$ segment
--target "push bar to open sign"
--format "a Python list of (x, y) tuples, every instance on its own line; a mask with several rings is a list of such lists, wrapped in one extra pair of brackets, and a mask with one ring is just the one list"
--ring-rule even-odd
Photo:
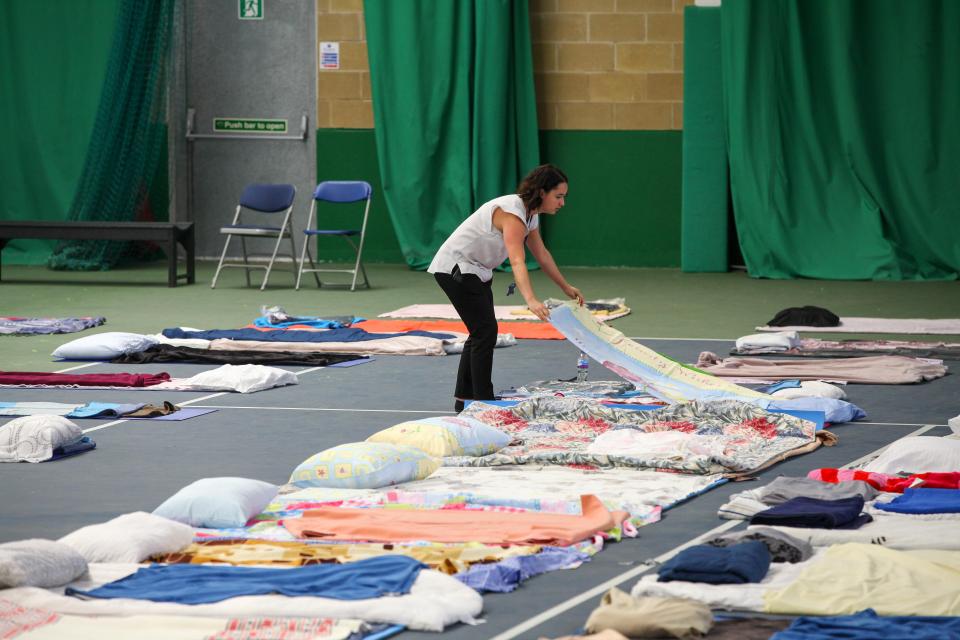
[(246, 139), (297, 140), (302, 141), (307, 139), (307, 131), (308, 119), (305, 113), (300, 118), (300, 135), (284, 135), (288, 130), (287, 119), (237, 118), (219, 117), (213, 118), (213, 129), (215, 133), (203, 134), (194, 133), (195, 129), (196, 110), (192, 108), (187, 110), (186, 135), (187, 140), (206, 139)]

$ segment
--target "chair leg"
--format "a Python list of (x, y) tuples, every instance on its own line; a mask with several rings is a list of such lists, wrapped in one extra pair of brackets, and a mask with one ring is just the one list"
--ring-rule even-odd
[(364, 282), (365, 287), (369, 289), (371, 287), (365, 268), (364, 264), (361, 262), (360, 264), (360, 268), (363, 274)]
[(309, 236), (305, 236), (298, 264), (297, 275), (296, 279), (295, 290), (299, 290), (300, 286), (303, 269), (308, 246), (309, 242)]
[(358, 246), (348, 239), (350, 243), (357, 252), (357, 257), (353, 272), (353, 281), (351, 287), (351, 291), (355, 291), (358, 273), (362, 270), (365, 287), (369, 289), (370, 285), (366, 272), (361, 259), (361, 254), (363, 245), (363, 241), (362, 237), (359, 246)]
[(281, 243), (283, 239), (283, 233), (281, 230), (281, 233), (277, 238), (272, 255), (268, 264), (264, 278), (260, 288), (261, 292), (265, 289), (275, 260)]
[[(289, 237), (291, 245), (291, 252), (290, 256), (292, 261), (291, 266), (291, 271), (296, 264), (297, 256), (295, 244), (293, 237), (292, 229)], [(299, 282), (300, 280), (299, 273), (294, 274), (294, 278), (297, 289), (299, 286)]]
[(240, 236), (243, 258), (244, 265), (244, 270), (246, 281), (247, 287), (251, 286), (250, 272), (248, 258), (244, 236)]
[(312, 255), (308, 250), (308, 257), (310, 261), (311, 267), (314, 271), (312, 272), (316, 283), (319, 289), (322, 287), (322, 283), (316, 270), (317, 266), (312, 257)]
[(225, 242), (223, 250), (219, 261), (218, 266), (211, 284), (211, 289), (215, 288), (217, 281), (223, 266), (230, 242), (233, 235), (227, 234), (227, 238)]
[(312, 254), (309, 248), (310, 243), (312, 240), (308, 235), (304, 239), (304, 246), (302, 251), (298, 276), (298, 283), (297, 287), (299, 290), (299, 283), (300, 277), (304, 268), (304, 264), (305, 260), (309, 260), (312, 274), (319, 289), (322, 285), (322, 284), (316, 271), (316, 265), (312, 257)]

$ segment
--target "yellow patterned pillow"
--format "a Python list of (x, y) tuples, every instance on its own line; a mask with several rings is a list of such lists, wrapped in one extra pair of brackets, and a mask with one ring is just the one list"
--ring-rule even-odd
[(303, 487), (323, 487), (357, 489), (377, 488), (426, 478), (439, 468), (441, 461), (414, 447), (374, 442), (360, 442), (341, 445), (316, 453), (298, 466), (290, 476), (290, 483)]
[(511, 442), (511, 436), (497, 429), (475, 419), (459, 416), (445, 416), (428, 418), (401, 423), (370, 436), (366, 441), (414, 446), (436, 457), (453, 456), (481, 456), (496, 452)]

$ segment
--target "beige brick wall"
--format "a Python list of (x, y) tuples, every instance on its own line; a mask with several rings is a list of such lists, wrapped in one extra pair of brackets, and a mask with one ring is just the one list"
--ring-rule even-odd
[(317, 63), (317, 80), (318, 96), (316, 122), (317, 128), (374, 128), (367, 49), (362, 0), (316, 0), (318, 42), (338, 42), (340, 46), (340, 68), (336, 70), (322, 70)]
[(682, 130), (682, 86), (683, 8), (693, 0), (530, 0), (534, 66), (540, 127), (545, 129)]
[[(547, 129), (658, 130), (682, 129), (683, 7), (694, 0), (529, 0), (534, 70), (540, 128)], [(316, 0), (318, 41), (340, 42), (340, 70), (318, 70), (317, 126), (321, 128), (374, 128), (362, 0)]]

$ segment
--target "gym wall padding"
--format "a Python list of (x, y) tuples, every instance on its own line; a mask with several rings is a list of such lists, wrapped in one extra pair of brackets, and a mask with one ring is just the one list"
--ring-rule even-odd
[[(83, 166), (99, 103), (120, 0), (4, 0), (0, 5), (0, 117), (0, 137), (5, 143), (0, 162), (0, 220), (61, 220), (66, 219)], [(44, 264), (56, 241), (33, 240), (13, 240), (3, 251), (4, 264)]]
[(728, 270), (728, 203), (729, 195), (721, 65), (721, 8), (689, 6), (684, 11), (684, 75), (681, 252), (681, 267), (684, 272), (724, 272)]

